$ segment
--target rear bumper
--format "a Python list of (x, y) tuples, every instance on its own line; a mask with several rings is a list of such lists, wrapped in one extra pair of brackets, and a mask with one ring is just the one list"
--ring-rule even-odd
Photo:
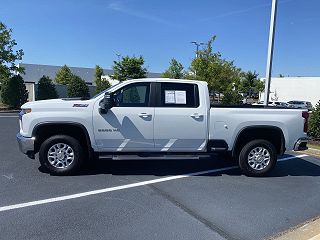
[(32, 158), (34, 158), (34, 141), (35, 141), (34, 137), (30, 137), (32, 138), (22, 136), (19, 132), (16, 137), (17, 137), (17, 139), (20, 151), (25, 154)]
[(301, 138), (295, 143), (294, 147), (294, 151), (298, 151), (307, 150), (308, 148), (307, 146), (308, 138)]

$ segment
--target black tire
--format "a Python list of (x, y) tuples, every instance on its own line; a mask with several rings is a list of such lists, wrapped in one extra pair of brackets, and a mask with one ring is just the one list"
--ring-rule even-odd
[[(72, 137), (67, 135), (54, 135), (44, 141), (41, 145), (39, 152), (39, 158), (41, 165), (47, 169), (51, 174), (56, 175), (69, 175), (73, 174), (80, 169), (83, 163), (85, 158), (85, 154), (79, 141)], [(68, 145), (71, 149), (73, 152), (73, 160), (69, 163), (63, 164), (61, 163), (56, 167), (50, 163), (48, 156), (48, 152), (51, 147), (55, 146), (55, 145), (59, 147), (59, 142), (63, 146)]]
[[(259, 140), (254, 140), (249, 142), (244, 146), (240, 152), (239, 157), (239, 164), (240, 168), (245, 175), (255, 177), (259, 177), (264, 176), (270, 172), (275, 166), (277, 161), (277, 154), (276, 150), (274, 146), (271, 142), (261, 139), (257, 139)], [(270, 161), (261, 169), (255, 169), (254, 167), (258, 168), (259, 164), (260, 164), (262, 168), (263, 166), (259, 163), (255, 165), (251, 160), (251, 165), (249, 164), (249, 160), (248, 160), (250, 152), (257, 148), (260, 147), (267, 150), (269, 154), (270, 158)]]

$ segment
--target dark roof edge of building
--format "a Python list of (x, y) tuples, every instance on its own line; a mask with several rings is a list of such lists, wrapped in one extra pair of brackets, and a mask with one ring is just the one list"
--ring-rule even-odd
[[(60, 65), (53, 65), (45, 64), (29, 63), (25, 63), (21, 62), (21, 63), (18, 64), (21, 65), (28, 65), (39, 66), (54, 67), (61, 67), (65, 65), (66, 65), (70, 68), (74, 68), (89, 69), (94, 69), (96, 65), (93, 67), (81, 67), (71, 66), (66, 64)], [(112, 69), (106, 69), (102, 68), (105, 70), (109, 70), (109, 71)]]
[[(39, 66), (48, 67), (53, 67), (60, 68), (65, 65), (51, 65), (45, 64), (29, 63), (24, 63), (22, 62), (17, 65)], [(85, 69), (90, 70), (94, 69), (96, 65), (95, 66), (90, 68), (91, 67), (80, 67), (72, 66), (65, 64), (66, 65), (70, 68), (73, 69)], [(162, 73), (148, 71), (148, 74), (154, 74), (159, 75), (157, 74), (161, 75)], [(103, 70), (109, 72), (114, 70), (111, 68), (109, 69), (103, 68)]]

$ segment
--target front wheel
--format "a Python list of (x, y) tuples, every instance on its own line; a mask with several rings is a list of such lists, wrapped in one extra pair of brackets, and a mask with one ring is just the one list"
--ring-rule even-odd
[(47, 169), (51, 174), (58, 175), (67, 175), (71, 174), (75, 172), (79, 169), (82, 164), (84, 160), (84, 152), (78, 140), (70, 136), (64, 135), (55, 135), (45, 140), (42, 144), (39, 151), (39, 158), (41, 165)]
[(273, 144), (266, 140), (258, 139), (260, 140), (255, 140), (251, 141), (244, 146), (241, 151), (239, 155), (239, 165), (244, 174), (248, 176), (256, 176), (254, 177), (264, 176), (268, 173), (275, 167), (277, 160), (277, 153), (275, 148)]

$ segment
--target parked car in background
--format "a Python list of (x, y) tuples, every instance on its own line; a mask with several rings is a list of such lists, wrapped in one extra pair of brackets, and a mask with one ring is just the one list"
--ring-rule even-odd
[(311, 111), (313, 107), (311, 103), (312, 102), (304, 101), (292, 100), (294, 101), (289, 101), (288, 104), (291, 104), (294, 108), (309, 109), (307, 110)]
[[(271, 106), (281, 107), (288, 108), (298, 108), (293, 106), (293, 105), (286, 102), (281, 102), (277, 101), (273, 102), (274, 101), (269, 101), (268, 105)], [(254, 103), (251, 105), (264, 105), (264, 101), (259, 101), (261, 102)]]
[(286, 102), (281, 102), (277, 101), (272, 103), (274, 104), (272, 105), (277, 106), (284, 107), (293, 108), (293, 105), (290, 104)]
[[(280, 106), (280, 104), (276, 104), (276, 102), (269, 101), (268, 105), (271, 106)], [(264, 101), (259, 101), (261, 102), (254, 103), (251, 105), (264, 105)]]
[[(253, 105), (264, 105), (264, 101), (260, 101), (258, 102), (251, 104)], [(270, 101), (269, 104), (270, 106)]]

